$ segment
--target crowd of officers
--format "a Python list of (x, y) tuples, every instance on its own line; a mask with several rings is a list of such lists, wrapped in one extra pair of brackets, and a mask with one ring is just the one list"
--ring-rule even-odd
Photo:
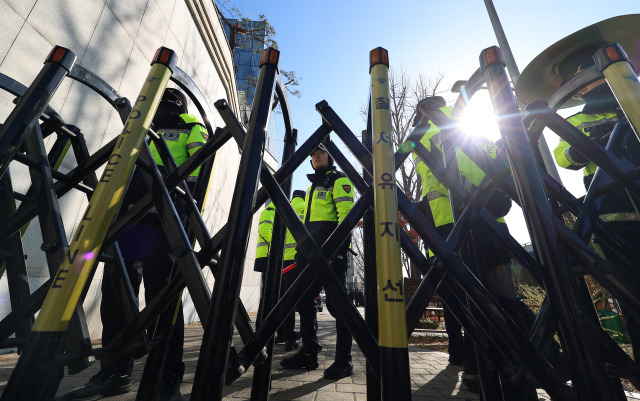
[[(291, 204), (317, 244), (323, 244), (354, 206), (354, 189), (350, 180), (334, 166), (334, 160), (321, 144), (310, 155), (314, 173), (307, 176), (311, 185), (306, 191), (294, 191)], [(157, 212), (152, 212), (126, 230), (119, 239), (128, 274), (136, 292), (143, 277), (145, 281), (147, 299), (151, 299), (168, 281), (176, 267)], [(471, 232), (480, 279), (511, 318), (526, 333), (532, 326), (536, 316), (518, 297), (518, 293), (511, 269), (511, 257), (490, 235), (472, 235), (481, 231), (472, 227)], [(179, 165), (203, 145), (207, 136), (206, 130), (195, 117), (187, 113), (185, 95), (174, 89), (167, 89), (153, 124)], [(282, 359), (281, 366), (287, 369), (316, 369), (322, 346), (318, 340), (315, 300), (322, 288), (319, 280), (315, 280), (299, 301), (297, 308), (300, 318), (300, 334), (296, 334), (293, 310), (278, 331), (278, 341), (284, 342), (287, 352), (299, 348), (297, 352)], [(604, 81), (600, 80), (583, 89), (580, 94), (585, 105), (581, 111), (567, 120), (600, 146), (606, 146), (611, 130), (624, 117), (615, 98)], [(414, 152), (413, 159), (422, 184), (422, 198), (415, 204), (445, 239), (454, 227), (454, 219), (448, 189), (438, 179), (418, 154)], [(623, 188), (607, 193), (598, 216), (613, 232), (632, 245), (640, 247), (640, 219), (633, 203)], [(126, 356), (109, 365), (103, 364), (101, 371), (84, 386), (65, 395), (63, 400), (96, 399), (129, 391), (133, 362), (132, 356)], [(182, 312), (179, 306), (164, 313), (171, 315), (178, 311), (176, 325), (169, 325), (170, 317), (161, 317), (154, 335), (172, 332), (170, 350), (166, 360), (159, 400), (180, 400), (179, 386), (184, 372), (182, 360), (183, 335)], [(477, 362), (472, 341), (462, 333), (461, 325), (445, 304), (444, 312), (449, 343), (449, 363), (463, 366), (463, 383), (473, 390), (478, 390)], [(334, 363), (323, 372), (326, 379), (340, 379), (354, 373), (351, 355), (352, 336), (344, 322), (336, 321), (337, 342)], [(268, 201), (259, 219), (255, 270), (265, 276), (276, 207)], [(283, 257), (281, 295), (289, 289), (307, 263), (303, 254), (297, 251), (295, 239), (287, 229)], [(101, 314), (104, 328), (102, 341), (106, 346), (122, 325), (111, 280), (105, 279), (102, 286), (103, 296)], [(589, 186), (597, 167), (566, 142), (561, 140), (554, 152), (557, 163), (563, 168), (583, 170), (585, 187)], [(458, 168), (464, 189), (470, 194), (478, 187), (485, 174), (453, 140)], [(494, 188), (488, 196), (485, 207), (499, 223), (506, 227), (504, 218), (510, 210), (512, 202), (509, 196), (499, 188)], [(423, 132), (420, 143), (431, 152), (434, 147), (441, 153), (444, 140), (438, 126), (425, 118), (418, 122), (414, 132)], [(345, 286), (350, 238), (346, 238), (329, 264)], [(503, 149), (480, 134), (467, 137), (475, 144), (475, 150), (495, 159)], [(146, 187), (138, 171), (127, 192), (121, 214), (140, 197)], [(506, 399), (538, 400), (534, 389), (521, 389), (506, 382), (502, 387)], [(625, 143), (625, 157), (638, 166), (640, 155), (640, 143), (631, 135)], [(442, 98), (435, 96), (428, 99), (431, 105), (450, 117), (452, 110)], [(615, 265), (625, 266), (619, 256), (605, 245), (600, 244), (606, 259)], [(634, 346), (639, 332), (636, 320), (627, 316), (627, 326)], [(327, 294), (328, 309), (333, 316), (337, 297)], [(567, 73), (565, 80), (588, 66), (592, 59), (588, 57), (578, 69)], [(184, 209), (181, 202), (173, 199), (181, 221), (185, 220)], [(560, 361), (557, 343), (547, 357)], [(152, 143), (151, 150), (158, 165), (163, 169), (163, 163)], [(191, 190), (198, 174), (197, 169), (187, 181)], [(300, 348), (297, 342), (300, 337), (303, 342)], [(456, 294), (463, 300), (465, 294)]]
[[(313, 184), (306, 193), (302, 220), (318, 243), (322, 243), (350, 209), (353, 204), (352, 186), (347, 177), (335, 170), (331, 157), (322, 146), (312, 153), (312, 164), (316, 172), (308, 177)], [(513, 321), (525, 332), (529, 332), (537, 316), (520, 300), (511, 268), (512, 257), (491, 236), (471, 234), (481, 281)], [(603, 78), (581, 90), (580, 95), (585, 105), (581, 111), (566, 119), (595, 142), (604, 147), (614, 126), (625, 117)], [(418, 155), (413, 153), (414, 162), (422, 184), (422, 195), (417, 207), (435, 227), (442, 237), (446, 238), (453, 228), (454, 220), (449, 192)], [(616, 234), (633, 246), (640, 246), (640, 217), (627, 193), (621, 188), (607, 193), (599, 211), (599, 218)], [(478, 363), (472, 340), (463, 334), (461, 325), (445, 304), (444, 309), (446, 329), (449, 339), (449, 363), (463, 367), (463, 383), (473, 391), (479, 391)], [(281, 364), (284, 368), (301, 369), (314, 369), (318, 366), (317, 355), (320, 349), (314, 329), (315, 313), (310, 301), (318, 292), (320, 286), (309, 291), (308, 301), (302, 302), (300, 307), (303, 347), (294, 355), (284, 358)], [(351, 354), (351, 337), (343, 324), (338, 321), (336, 355), (334, 364), (324, 372), (326, 378), (340, 378), (352, 374)], [(563, 140), (553, 151), (558, 165), (572, 170), (583, 169), (585, 187), (588, 188), (597, 167)], [(454, 141), (456, 163), (466, 192), (472, 194), (486, 175)], [(488, 196), (485, 207), (504, 228), (508, 230), (504, 218), (511, 211), (512, 199), (497, 186)], [(441, 129), (431, 121), (421, 121), (415, 129), (425, 131), (419, 142), (431, 152), (434, 145), (440, 153), (444, 139), (440, 137)], [(499, 143), (494, 143), (480, 134), (466, 138), (474, 142), (475, 149), (495, 159), (500, 152), (506, 152)], [(524, 389), (504, 381), (501, 386), (505, 399), (537, 400), (535, 388)], [(640, 144), (635, 136), (629, 135), (625, 142), (625, 158), (638, 165), (640, 161)], [(555, 342), (546, 357), (562, 370), (567, 367), (559, 345)], [(638, 344), (638, 323), (632, 316), (626, 315), (627, 328), (633, 345)], [(441, 97), (434, 96), (428, 99), (431, 105), (451, 117), (452, 110)], [(331, 261), (332, 269), (343, 279), (346, 266), (346, 250), (344, 260), (340, 255)], [(600, 244), (606, 259), (617, 266), (625, 266), (619, 256), (604, 244)], [(589, 56), (577, 69), (571, 71), (562, 79), (567, 80), (593, 63)], [(306, 264), (302, 255), (296, 254), (295, 261), (298, 268)], [(472, 226), (472, 232), (482, 232)], [(638, 352), (638, 347), (634, 347), (634, 357)], [(465, 294), (456, 294), (463, 300)], [(328, 162), (315, 162), (319, 158)]]

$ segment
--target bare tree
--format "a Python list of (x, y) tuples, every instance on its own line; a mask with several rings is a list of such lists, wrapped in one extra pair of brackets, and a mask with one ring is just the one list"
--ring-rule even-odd
[[(424, 98), (442, 93), (440, 86), (445, 75), (439, 72), (432, 76), (426, 76), (421, 73), (414, 79), (401, 67), (399, 70), (389, 70), (389, 86), (394, 147), (398, 150), (411, 132), (418, 102)], [(421, 200), (422, 187), (420, 179), (416, 172), (412, 157), (408, 157), (403, 164), (399, 166), (396, 178), (399, 186), (411, 200), (415, 202)], [(399, 222), (405, 231), (420, 249), (424, 249), (421, 239), (400, 213)], [(420, 277), (420, 272), (411, 262), (406, 254), (402, 251), (402, 262), (407, 276), (411, 278)], [(360, 109), (363, 117), (367, 119), (367, 105)]]

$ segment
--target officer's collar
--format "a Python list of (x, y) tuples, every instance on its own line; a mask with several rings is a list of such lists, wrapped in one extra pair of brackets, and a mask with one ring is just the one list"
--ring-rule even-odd
[(607, 84), (603, 84), (582, 95), (582, 99), (585, 101), (585, 105), (582, 111), (585, 114), (594, 114), (615, 111), (619, 106), (617, 101), (614, 95), (609, 88)]
[(315, 169), (315, 173), (307, 175), (308, 179), (313, 182), (319, 180), (323, 179), (329, 175), (332, 172), (336, 171), (336, 167), (334, 166), (330, 166), (326, 167)]

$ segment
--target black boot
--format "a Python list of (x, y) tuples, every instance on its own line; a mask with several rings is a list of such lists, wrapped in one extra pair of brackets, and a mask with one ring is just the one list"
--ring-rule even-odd
[(351, 376), (353, 373), (353, 368), (352, 359), (350, 355), (346, 357), (337, 357), (332, 365), (324, 371), (324, 377), (327, 379), (341, 379), (345, 377)]
[(313, 354), (309, 355), (304, 353), (301, 348), (297, 353), (291, 356), (283, 358), (280, 363), (282, 367), (289, 369), (307, 369), (311, 370), (315, 369), (319, 366), (317, 354)]
[(298, 343), (294, 340), (289, 340), (285, 341), (285, 350), (287, 351), (291, 351), (298, 348)]
[(182, 380), (174, 375), (170, 375), (170, 376), (163, 380), (160, 386), (159, 393), (157, 397), (157, 401), (181, 401), (182, 397), (180, 391), (180, 385)]
[(130, 391), (129, 385), (131, 382), (131, 377), (128, 375), (122, 375), (115, 373), (108, 373), (102, 371), (91, 377), (89, 381), (85, 386), (77, 388), (63, 395), (59, 400), (66, 401), (86, 401), (97, 400), (102, 398), (126, 393)]

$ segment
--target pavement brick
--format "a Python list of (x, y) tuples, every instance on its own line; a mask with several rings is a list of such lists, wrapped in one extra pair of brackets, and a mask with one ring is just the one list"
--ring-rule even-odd
[[(354, 375), (340, 380), (328, 380), (323, 377), (323, 370), (333, 362), (335, 346), (335, 324), (328, 312), (318, 314), (319, 338), (325, 349), (319, 356), (320, 368), (311, 371), (282, 369), (279, 364), (283, 357), (292, 354), (284, 351), (284, 344), (276, 344), (273, 351), (272, 374), (272, 382), (269, 400), (330, 401), (363, 401), (367, 399), (366, 377), (365, 372), (366, 359), (355, 343), (353, 349)], [(412, 401), (474, 401), (479, 400), (478, 395), (470, 392), (461, 383), (462, 372), (460, 367), (448, 365), (448, 354), (441, 352), (437, 352), (411, 347), (409, 355), (411, 378)], [(184, 358), (186, 370), (181, 389), (184, 401), (190, 398), (197, 362), (199, 356), (203, 331), (201, 325), (188, 325), (185, 329), (185, 347)], [(227, 401), (250, 400), (254, 368), (252, 366), (245, 374), (230, 385), (224, 387), (222, 399)], [(73, 376), (66, 375), (60, 383), (58, 396), (87, 382), (99, 369), (99, 363), (95, 363), (82, 372)], [(145, 357), (135, 361), (133, 378), (131, 386), (132, 392), (105, 399), (109, 401), (134, 401), (145, 361)], [(0, 355), (0, 392), (4, 389), (18, 357), (14, 354)], [(551, 399), (541, 390), (537, 392), (541, 401)], [(236, 345), (242, 344), (238, 336), (234, 340)]]

